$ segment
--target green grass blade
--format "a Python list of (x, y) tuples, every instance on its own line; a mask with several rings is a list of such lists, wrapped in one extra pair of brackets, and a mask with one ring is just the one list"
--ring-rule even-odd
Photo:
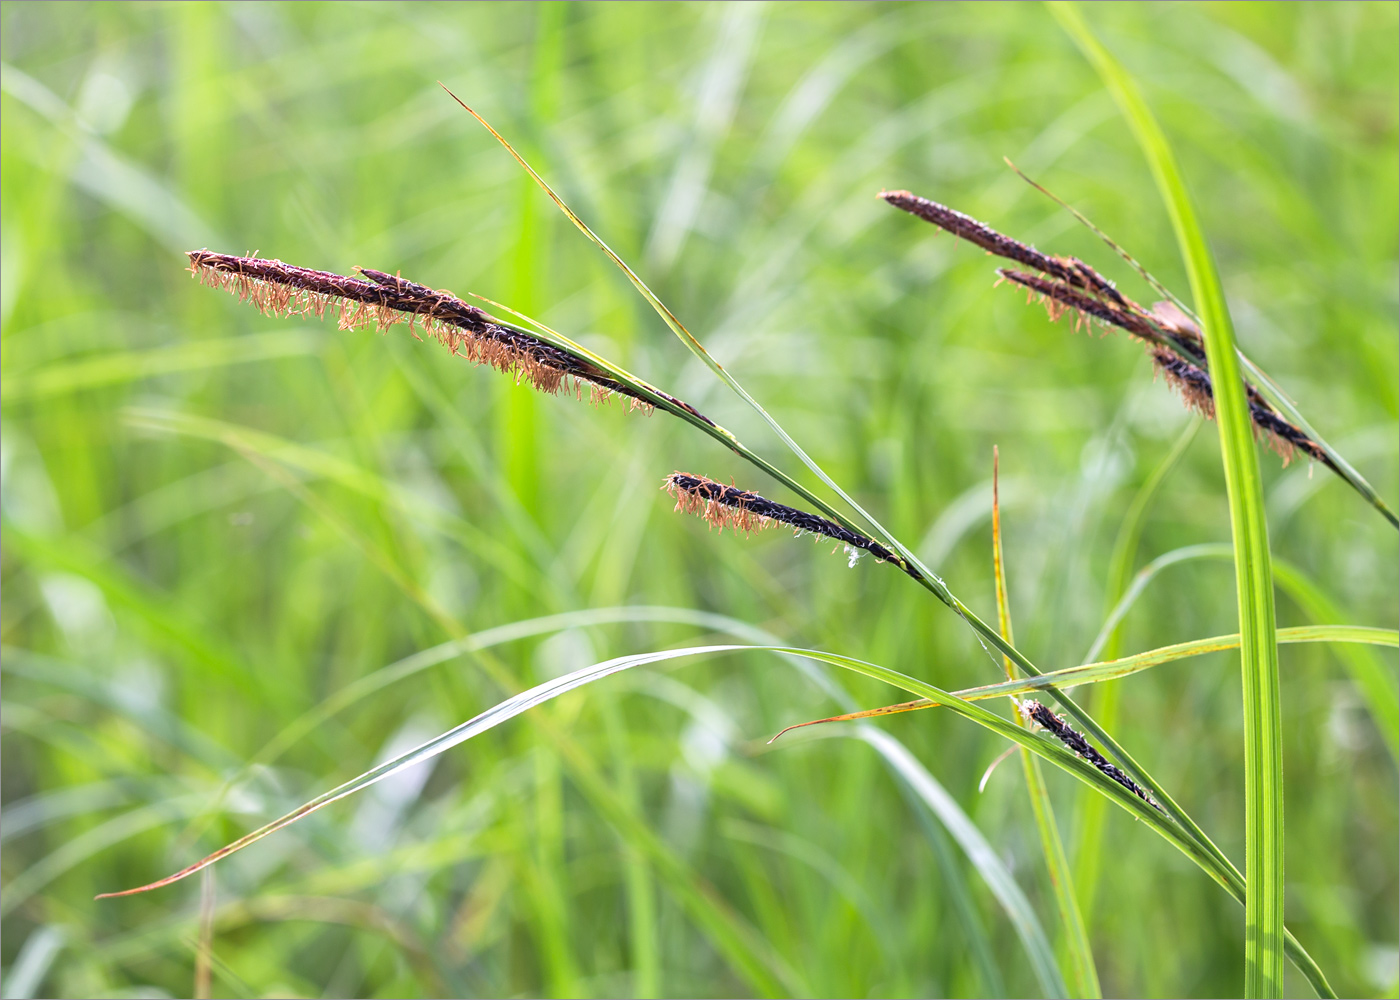
[[(1393, 760), (1400, 762), (1400, 692), (1397, 688), (1396, 672), (1379, 664), (1375, 656), (1353, 646), (1343, 646), (1336, 649), (1368, 707)], [(1341, 618), (1340, 608), (1301, 570), (1287, 562), (1276, 560), (1273, 568), (1276, 581), (1313, 620)]]
[[(112, 898), (146, 892), (175, 883), (337, 801), (437, 755), (499, 725), (532, 708), (605, 677), (636, 667), (687, 657), (742, 651), (766, 651), (810, 658), (884, 682), (930, 700), (1018, 744), (1097, 789), (1167, 839), (1235, 897), (1244, 901), (1244, 880), (1228, 862), (1222, 865), (1199, 841), (1160, 812), (1068, 750), (974, 704), (926, 682), (885, 667), (833, 653), (793, 647), (724, 644), (690, 647), (619, 657), (565, 674), (522, 692), (409, 751), (359, 775), (183, 869), (157, 881), (126, 890), (102, 894), (99, 898)], [(1323, 995), (1331, 995), (1321, 974), (1306, 952), (1289, 936), (1288, 953)], [(742, 964), (746, 971), (770, 993), (783, 991), (772, 971), (753, 959)], [(602, 778), (590, 769), (581, 770), (586, 787)], [(779, 976), (789, 989), (799, 981), (779, 968)], [(567, 760), (576, 764), (576, 750), (571, 754), (565, 746)], [(724, 933), (734, 934), (733, 926), (725, 926)], [(740, 955), (752, 954), (742, 948)]]
[(728, 631), (733, 624), (724, 617), (691, 609), (647, 606), (627, 606), (566, 612), (503, 624), (421, 650), (360, 677), (293, 721), (251, 758), (247, 766), (270, 765), (296, 743), (318, 727), (366, 698), (434, 667), (466, 655), (524, 639), (578, 628), (617, 623), (665, 623), (688, 624), (717, 631)]
[[(962, 690), (957, 693), (968, 700), (979, 700), (1005, 695), (1039, 692), (1051, 687), (1065, 688), (1120, 679), (1153, 667), (1190, 657), (1240, 648), (1239, 633), (1184, 642), (1110, 661), (1065, 668), (1030, 678), (1021, 678), (997, 684)], [(1400, 644), (1400, 633), (1393, 629), (1345, 625), (1324, 625), (1281, 628), (1277, 634), (1279, 643), (1335, 643), (1394, 647)]]
[(1218, 272), (1171, 148), (1134, 80), (1095, 38), (1074, 5), (1055, 1), (1049, 6), (1099, 74), (1121, 108), (1145, 154), (1172, 221), (1203, 327), (1215, 402), (1235, 550), (1236, 586), (1242, 637), (1242, 672), (1244, 691), (1246, 851), (1246, 996), (1280, 996), (1283, 989), (1284, 828), (1281, 712), (1272, 575), (1261, 478), (1233, 330)]
[[(956, 695), (970, 702), (1023, 694), (1034, 694), (1117, 680), (1154, 667), (1195, 656), (1240, 648), (1240, 635), (1235, 634), (1188, 641), (1113, 660), (1060, 669), (1033, 677), (1012, 678), (1004, 682), (957, 690)], [(1343, 625), (1286, 627), (1277, 633), (1280, 644), (1299, 643), (1331, 643), (1393, 647), (1400, 646), (1400, 631), (1375, 627)], [(820, 723), (851, 721), (938, 707), (933, 701), (917, 700), (866, 710), (853, 712), (787, 727), (779, 736), (791, 730)]]
[[(1073, 878), (1039, 761), (1029, 750), (1023, 747), (1020, 752), (1030, 801), (1061, 924), (1061, 943), (1069, 959), (1075, 995), (1079, 997), (1100, 997), (1101, 991), (1092, 951), (1074, 887)], [(993, 448), (992, 542), (994, 575), (999, 627), (1002, 636), (1009, 644), (1014, 642), (1009, 606), (1001, 529), (998, 485), (999, 475), (997, 451)], [(1003, 657), (1003, 665), (1009, 682), (1016, 680), (1016, 668), (1009, 657)], [(1030, 721), (1022, 718), (1022, 725), (1029, 728)]]
[(917, 797), (933, 812), (956, 841), (1002, 907), (1024, 947), (1044, 996), (1066, 996), (1068, 992), (1051, 947), (1029, 901), (995, 850), (959, 804), (905, 746), (888, 733), (874, 726), (862, 725), (852, 734), (878, 751)]
[[(524, 712), (593, 681), (636, 666), (688, 656), (750, 648), (746, 646), (697, 647), (621, 657), (560, 676), (507, 699), (470, 720), (346, 782), (166, 878), (129, 890), (102, 894), (99, 898), (120, 897), (148, 891), (175, 883), (337, 801), (344, 799), (412, 766), (432, 758)], [(763, 962), (751, 941), (742, 940), (743, 930), (736, 931), (735, 923), (714, 918), (716, 907), (727, 910), (717, 897), (699, 901), (694, 910), (702, 916), (711, 914), (707, 929), (720, 937), (727, 950), (762, 993), (775, 996), (802, 991), (800, 979), (789, 970), (770, 968), (774, 961)], [(603, 779), (589, 766), (574, 772), (589, 791), (596, 791), (595, 784)], [(579, 765), (578, 755), (564, 748), (569, 763)], [(620, 816), (609, 813), (609, 819), (622, 820)], [(705, 892), (692, 886), (691, 892)]]
[[(1186, 452), (1201, 427), (1202, 419), (1193, 417), (1163, 459), (1153, 470), (1135, 496), (1120, 526), (1110, 559), (1106, 590), (1109, 599), (1116, 602), (1128, 586), (1147, 510), (1158, 489)], [(1086, 788), (1079, 796), (1074, 852), (1076, 884), (1086, 923), (1092, 925), (1102, 859), (1103, 830), (1107, 814), (1107, 803), (1101, 796), (1093, 795)], [(1109, 684), (1098, 689), (1093, 700), (1093, 711), (1104, 727), (1112, 731), (1117, 725), (1120, 686)], [(1115, 627), (1095, 641), (1095, 647), (1083, 659), (1093, 662), (1102, 642), (1106, 642), (1107, 659), (1117, 658), (1120, 652), (1121, 630)]]
[[(1363, 651), (1343, 645), (1338, 653), (1362, 696), (1393, 758), (1400, 763), (1400, 694), (1392, 674)], [(1221, 543), (1206, 543), (1173, 550), (1152, 561), (1137, 574), (1131, 586), (1114, 608), (1090, 651), (1090, 658), (1101, 650), (1108, 637), (1152, 580), (1166, 567), (1195, 559), (1233, 559), (1233, 548)], [(1311, 578), (1291, 563), (1275, 559), (1273, 563), (1275, 582), (1286, 590), (1291, 598), (1316, 621), (1346, 617), (1336, 603), (1321, 590)], [(1294, 630), (1282, 628), (1278, 633), (1280, 642)]]

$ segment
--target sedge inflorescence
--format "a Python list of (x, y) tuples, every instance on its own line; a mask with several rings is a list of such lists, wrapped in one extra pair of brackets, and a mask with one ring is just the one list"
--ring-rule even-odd
[(189, 252), (192, 274), (207, 285), (229, 291), (268, 315), (279, 317), (335, 314), (340, 330), (374, 328), (382, 332), (395, 323), (407, 323), (416, 337), (419, 330), (475, 364), (485, 364), (549, 394), (569, 392), (581, 397), (585, 388), (594, 402), (604, 402), (614, 393), (631, 397), (632, 406), (650, 412), (654, 403), (590, 362), (499, 320), (454, 296), (381, 271), (361, 267), (362, 279), (303, 268), (274, 259), (240, 257), (203, 250)]
[(713, 527), (748, 531), (761, 530), (783, 524), (791, 526), (796, 534), (809, 534), (830, 538), (857, 552), (868, 552), (879, 560), (889, 562), (913, 573), (897, 555), (874, 540), (834, 522), (802, 510), (774, 502), (758, 494), (687, 473), (675, 472), (666, 478), (663, 488), (676, 499), (676, 510), (700, 516)]
[[(1214, 396), (1202, 334), (1198, 326), (1172, 302), (1162, 301), (1147, 309), (1120, 293), (1109, 280), (1078, 258), (1051, 256), (1001, 233), (967, 215), (907, 191), (882, 191), (883, 200), (993, 254), (1029, 267), (1036, 273), (999, 267), (998, 278), (1026, 289), (1030, 298), (1042, 302), (1053, 322), (1068, 312), (1074, 314), (1077, 325), (1122, 329), (1145, 345), (1157, 371), (1191, 409), (1213, 420), (1215, 413)], [(1287, 464), (1298, 450), (1338, 472), (1328, 454), (1301, 429), (1285, 419), (1254, 389), (1249, 386), (1249, 408), (1255, 431)]]
[(1123, 771), (1111, 763), (1080, 733), (1071, 727), (1063, 718), (1039, 701), (1028, 700), (1018, 706), (1024, 717), (1033, 721), (1051, 733), (1078, 756), (1152, 806), (1160, 810), (1160, 805)]

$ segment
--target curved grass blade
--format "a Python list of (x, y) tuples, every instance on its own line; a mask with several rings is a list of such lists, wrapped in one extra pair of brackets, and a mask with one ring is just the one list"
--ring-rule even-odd
[(700, 655), (755, 647), (726, 645), (722, 646), (699, 647), (622, 657), (563, 675), (514, 696), (439, 736), (336, 787), (170, 876), (129, 890), (100, 894), (97, 898), (111, 898), (137, 894), (170, 885), (191, 875), (326, 806), (354, 794), (406, 769), (431, 758), (534, 707), (591, 682), (632, 667), (688, 655)]
[[(373, 694), (436, 666), (466, 655), (524, 639), (572, 629), (609, 624), (634, 623), (659, 623), (684, 624), (732, 634), (739, 623), (724, 616), (692, 609), (655, 606), (625, 606), (566, 612), (511, 622), (421, 650), (361, 677), (344, 687), (288, 725), (251, 758), (246, 767), (271, 764), (301, 739), (322, 724)], [(770, 637), (762, 636), (757, 641), (768, 642)]]
[[(1052, 686), (1069, 687), (1115, 680), (1167, 663), (1195, 656), (1240, 648), (1239, 633), (1190, 641), (1156, 649), (1116, 660), (1061, 669), (1032, 678), (1026, 678), (958, 691), (959, 696), (971, 701), (1006, 695), (1044, 691)], [(1395, 647), (1400, 644), (1400, 633), (1393, 629), (1347, 625), (1320, 625), (1280, 629), (1278, 633), (1280, 643), (1337, 643)]]
[[(1030, 800), (1061, 924), (1062, 944), (1070, 960), (1071, 975), (1076, 997), (1097, 997), (1102, 995), (1091, 947), (1076, 897), (1071, 870), (1055, 818), (1045, 779), (1038, 760), (1024, 746), (1020, 752)], [(1007, 592), (999, 503), (999, 456), (995, 445), (993, 451), (992, 543), (994, 576), (999, 628), (1002, 636), (1009, 644), (1014, 644)], [(1016, 669), (1010, 658), (1003, 656), (1003, 664), (1008, 681), (1016, 680)], [(1022, 716), (1021, 724), (1029, 730), (1031, 722)]]
[(909, 788), (939, 819), (964, 852), (1004, 910), (1025, 949), (1044, 996), (1056, 997), (1068, 994), (1050, 945), (1030, 903), (1009, 871), (975, 824), (952, 796), (902, 743), (886, 732), (870, 725), (862, 725), (849, 735), (874, 747)]
[(1229, 311), (1214, 261), (1170, 145), (1133, 78), (1097, 40), (1077, 8), (1066, 0), (1055, 0), (1049, 8), (1094, 67), (1123, 112), (1149, 164), (1172, 221), (1200, 315), (1215, 392), (1216, 411), (1235, 550), (1237, 602), (1242, 635), (1241, 664), (1244, 694), (1246, 856), (1246, 996), (1279, 996), (1283, 989), (1284, 834), (1281, 712), (1272, 573), (1259, 466)]
[[(1374, 658), (1345, 644), (1338, 652), (1362, 696), (1394, 760), (1400, 763), (1400, 700), (1392, 673), (1381, 668)], [(1206, 543), (1173, 550), (1155, 559), (1141, 570), (1113, 610), (1091, 649), (1089, 658), (1096, 655), (1118, 624), (1151, 581), (1163, 570), (1172, 565), (1194, 559), (1233, 559), (1233, 551), (1230, 546), (1220, 543)], [(1291, 598), (1315, 620), (1344, 617), (1339, 607), (1303, 571), (1289, 563), (1276, 559), (1273, 563), (1275, 582), (1286, 590)], [(1280, 642), (1295, 630), (1282, 628), (1278, 633)]]
[[(1106, 583), (1106, 597), (1115, 603), (1128, 587), (1147, 510), (1161, 485), (1193, 442), (1203, 422), (1199, 417), (1193, 415), (1166, 455), (1153, 470), (1136, 494), (1120, 525), (1110, 560)], [(1074, 857), (1076, 883), (1086, 923), (1092, 925), (1101, 866), (1103, 832), (1107, 814), (1107, 801), (1085, 789), (1079, 794)], [(1116, 728), (1121, 687), (1110, 684), (1097, 689), (1093, 701), (1095, 715), (1106, 729)], [(1107, 659), (1116, 659), (1121, 653), (1121, 628), (1107, 633)], [(1099, 646), (1097, 640), (1094, 649), (1083, 659), (1090, 663), (1097, 658)]]
[[(933, 701), (1026, 748), (1097, 789), (1167, 839), (1240, 901), (1244, 900), (1244, 880), (1228, 861), (1222, 864), (1198, 840), (1147, 803), (1062, 746), (1027, 732), (1024, 728), (938, 687), (885, 667), (833, 653), (794, 647), (727, 644), (692, 647), (620, 657), (565, 674), (518, 694), (412, 750), (359, 775), (172, 875), (133, 889), (101, 894), (98, 898), (112, 898), (146, 892), (175, 883), (334, 802), (347, 797), (409, 767), (429, 759), (536, 706), (602, 678), (638, 666), (692, 656), (744, 651), (766, 651), (816, 660), (884, 682)], [(1286, 941), (1289, 955), (1324, 997), (1333, 995), (1315, 964), (1290, 933)]]
[[(757, 627), (726, 616), (687, 608), (652, 606), (634, 606), (573, 611), (511, 623), (422, 650), (358, 680), (289, 725), (250, 760), (245, 767), (272, 763), (295, 742), (318, 725), (374, 693), (429, 668), (460, 656), (517, 640), (564, 629), (627, 622), (662, 622), (682, 624), (732, 634), (754, 643), (777, 645), (777, 638)], [(911, 793), (951, 833), (1004, 910), (1023, 943), (1044, 996), (1061, 996), (1066, 992), (1054, 964), (1052, 951), (1032, 907), (992, 848), (960, 806), (897, 739), (871, 730), (877, 736), (869, 741)], [(986, 952), (983, 973), (988, 982), (997, 982), (988, 944), (979, 937), (980, 925), (968, 926), (974, 953)], [(830, 683), (812, 662), (791, 656), (829, 695), (845, 701), (844, 692)], [(947, 872), (949, 878), (961, 878), (957, 870)], [(960, 880), (959, 898), (967, 894)], [(963, 917), (975, 921), (976, 913), (970, 912)]]
[[(1000, 683), (958, 690), (955, 695), (968, 701), (980, 701), (999, 697), (1042, 692), (1052, 687), (1066, 688), (1117, 680), (1160, 665), (1191, 657), (1239, 648), (1240, 636), (1236, 634), (1188, 641), (1113, 660), (1066, 668), (1029, 678), (1016, 678)], [(1400, 646), (1400, 631), (1378, 627), (1343, 625), (1319, 625), (1284, 628), (1278, 631), (1279, 643), (1332, 643), (1394, 647)], [(790, 731), (819, 724), (867, 719), (941, 706), (924, 698), (910, 701), (803, 722), (786, 727), (767, 742), (771, 743)]]

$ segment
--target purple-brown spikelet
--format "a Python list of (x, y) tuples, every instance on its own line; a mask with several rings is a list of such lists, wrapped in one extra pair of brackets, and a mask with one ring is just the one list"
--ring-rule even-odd
[(895, 564), (917, 579), (917, 573), (895, 554), (874, 540), (814, 514), (774, 502), (758, 494), (687, 473), (676, 472), (667, 477), (663, 488), (676, 499), (676, 510), (695, 514), (721, 530), (725, 527), (746, 531), (763, 530), (781, 523), (791, 526), (797, 534), (806, 533), (831, 538), (853, 549), (868, 552), (877, 559)]
[[(580, 397), (586, 388), (594, 402), (605, 402), (613, 393), (630, 397), (632, 407), (650, 412), (656, 403), (587, 360), (503, 322), (456, 297), (377, 270), (361, 268), (362, 279), (298, 267), (273, 259), (234, 256), (202, 250), (189, 252), (191, 273), (209, 286), (225, 289), (271, 316), (311, 315), (321, 317), (334, 310), (341, 330), (374, 327), (382, 332), (394, 323), (405, 322), (416, 337), (419, 329), (475, 364), (485, 364), (548, 393), (571, 392)], [(707, 422), (711, 422), (685, 402), (658, 391), (656, 396)]]
[(1162, 341), (1162, 335), (1140, 312), (1126, 306), (1103, 300), (1064, 283), (1009, 269), (998, 269), (998, 274), (1003, 278), (1022, 287), (1039, 296), (1053, 320), (1057, 320), (1067, 310), (1074, 311), (1082, 320), (1116, 326), (1143, 340), (1157, 343)]
[(1039, 701), (1029, 700), (1020, 704), (1020, 710), (1025, 717), (1032, 720), (1051, 733), (1078, 756), (1087, 761), (1104, 774), (1127, 789), (1147, 803), (1160, 810), (1160, 806), (1124, 772), (1111, 763), (1081, 734), (1068, 725), (1063, 719)]
[[(1301, 451), (1335, 472), (1339, 472), (1330, 458), (1306, 433), (1277, 414), (1256, 390), (1248, 386), (1248, 404), (1256, 435), (1261, 435), (1268, 446), (1282, 459), (1285, 466)], [(1178, 391), (1188, 407), (1211, 419), (1216, 416), (1211, 376), (1205, 371), (1162, 348), (1151, 352), (1156, 371), (1162, 374), (1169, 385)]]
[(880, 197), (893, 206), (917, 216), (995, 255), (1013, 260), (1124, 307), (1129, 305), (1113, 284), (1084, 262), (1072, 257), (1056, 257), (1045, 254), (1033, 247), (1005, 235), (963, 213), (934, 201), (901, 190), (880, 192)]
[(915, 195), (908, 191), (881, 191), (879, 196), (888, 203), (918, 217), (995, 255), (1010, 259), (1074, 284), (1082, 283), (1083, 279), (1071, 263), (1047, 256), (1031, 246), (1006, 236), (965, 214), (934, 201)]
[(1163, 348), (1151, 350), (1155, 370), (1162, 374), (1168, 385), (1177, 390), (1186, 406), (1209, 419), (1215, 419), (1215, 409), (1212, 383), (1205, 371)]

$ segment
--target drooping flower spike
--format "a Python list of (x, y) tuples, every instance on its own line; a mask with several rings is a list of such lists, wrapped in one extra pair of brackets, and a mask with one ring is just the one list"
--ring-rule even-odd
[(860, 552), (868, 552), (879, 560), (892, 563), (919, 580), (917, 572), (889, 549), (872, 539), (809, 512), (774, 502), (756, 493), (729, 486), (704, 477), (676, 472), (668, 476), (662, 487), (676, 499), (676, 510), (698, 515), (714, 527), (748, 531), (768, 529), (780, 523), (791, 526), (796, 534), (810, 534), (830, 538), (843, 544), (853, 553), (852, 564)]
[[(580, 397), (586, 387), (594, 402), (605, 402), (613, 393), (631, 398), (632, 406), (650, 412), (656, 403), (589, 360), (504, 322), (454, 296), (368, 267), (358, 269), (363, 279), (297, 267), (272, 258), (240, 257), (203, 250), (189, 252), (191, 273), (206, 285), (225, 289), (271, 316), (313, 315), (320, 318), (333, 311), (341, 329), (375, 328), (382, 332), (394, 323), (407, 323), (412, 331), (420, 330), (474, 363), (488, 365), (546, 393), (572, 392)], [(689, 404), (654, 389), (657, 397), (709, 422)]]
[[(1157, 370), (1179, 392), (1188, 407), (1213, 420), (1214, 396), (1202, 335), (1196, 324), (1171, 302), (1158, 302), (1149, 310), (1126, 297), (1106, 278), (1078, 258), (1050, 256), (953, 209), (903, 190), (881, 192), (883, 200), (991, 253), (1034, 269), (1038, 274), (1005, 268), (998, 269), (999, 278), (1025, 288), (1042, 302), (1053, 321), (1072, 311), (1080, 322), (1120, 328), (1145, 344)], [(1304, 430), (1285, 419), (1254, 387), (1247, 385), (1249, 408), (1255, 431), (1287, 464), (1299, 450), (1347, 480), (1351, 479)]]

